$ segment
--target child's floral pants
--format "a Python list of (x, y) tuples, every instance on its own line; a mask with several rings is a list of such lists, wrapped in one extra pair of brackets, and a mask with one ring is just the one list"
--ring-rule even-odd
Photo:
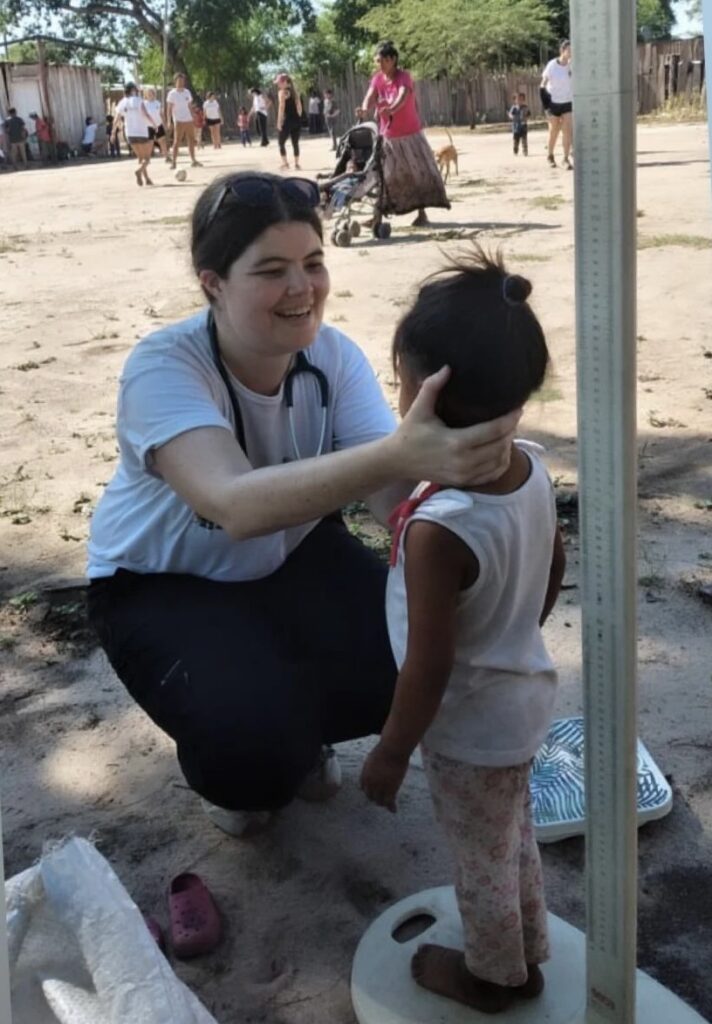
[(527, 980), (527, 966), (542, 963), (549, 958), (547, 919), (540, 856), (534, 835), (529, 784), (531, 763), (505, 768), (480, 767), (452, 759), (423, 747), (423, 759), (437, 818), (446, 833), (456, 864), (456, 894), (464, 929), (466, 966), (477, 978), (505, 986), (519, 986)]

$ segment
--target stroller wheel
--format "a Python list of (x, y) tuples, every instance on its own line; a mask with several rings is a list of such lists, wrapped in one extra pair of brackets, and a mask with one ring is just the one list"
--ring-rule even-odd
[(382, 221), (374, 225), (373, 232), (374, 239), (384, 240), (390, 238), (392, 229), (391, 224), (383, 221)]
[(361, 224), (356, 221), (352, 221), (349, 227), (350, 233), (352, 238), (358, 237), (361, 233)]
[(351, 241), (351, 232), (347, 229), (341, 229), (336, 233), (335, 244), (339, 247), (346, 247), (350, 245)]

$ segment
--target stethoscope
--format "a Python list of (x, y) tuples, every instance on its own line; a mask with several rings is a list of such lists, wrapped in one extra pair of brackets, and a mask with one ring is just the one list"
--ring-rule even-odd
[[(284, 399), (287, 410), (290, 437), (296, 459), (303, 459), (296, 436), (294, 424), (294, 380), (300, 374), (311, 374), (317, 384), (321, 408), (321, 425), (318, 445), (314, 457), (320, 456), (323, 452), (326, 430), (329, 395), (329, 384), (326, 376), (322, 370), (310, 363), (303, 350), (296, 352), (295, 360), (284, 381)], [(208, 329), (212, 354), (215, 365), (227, 390), (234, 418), (236, 439), (244, 452), (248, 454), (243, 420), (240, 409), (238, 398), (220, 353), (214, 316), (211, 309), (208, 314)]]

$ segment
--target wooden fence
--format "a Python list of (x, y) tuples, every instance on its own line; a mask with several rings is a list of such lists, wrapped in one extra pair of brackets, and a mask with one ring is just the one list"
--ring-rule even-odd
[[(539, 93), (541, 67), (504, 69), (497, 72), (481, 71), (467, 80), (453, 79), (446, 75), (437, 80), (416, 82), (416, 91), (420, 112), (425, 125), (467, 125), (506, 122), (508, 110), (514, 93), (524, 92), (534, 116), (543, 115)], [(704, 104), (706, 94), (704, 44), (702, 36), (688, 40), (663, 41), (639, 44), (637, 50), (638, 114), (647, 114), (661, 108), (673, 98), (692, 105)], [(368, 86), (368, 78), (349, 69), (341, 81), (333, 81), (323, 76), (314, 84), (322, 95), (325, 88), (332, 88), (341, 114), (339, 130), (344, 131), (355, 119), (355, 108), (360, 105)], [(220, 89), (220, 101), (227, 134), (236, 134), (235, 124), (238, 107), (244, 105), (250, 110), (252, 99), (247, 85), (235, 83)], [(265, 90), (276, 104), (275, 87), (266, 86)], [(275, 110), (273, 106), (270, 116), (271, 128), (274, 128)]]
[[(535, 115), (542, 113), (539, 91), (541, 68), (504, 69), (500, 72), (481, 71), (467, 80), (453, 79), (446, 75), (435, 81), (416, 82), (416, 92), (422, 119), (426, 125), (467, 125), (504, 122), (514, 93), (525, 92), (529, 106)], [(670, 100), (676, 98), (692, 104), (704, 102), (706, 94), (704, 48), (703, 37), (693, 39), (654, 42), (641, 44), (637, 47), (638, 114), (648, 114), (662, 107)], [(337, 83), (322, 77), (317, 84), (320, 91), (327, 87), (333, 88), (344, 122), (344, 128), (366, 92), (369, 80), (351, 70)]]

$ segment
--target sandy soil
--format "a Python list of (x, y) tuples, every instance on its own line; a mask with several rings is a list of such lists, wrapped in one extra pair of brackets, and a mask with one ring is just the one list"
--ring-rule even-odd
[[(177, 769), (170, 743), (130, 703), (82, 624), (82, 589), (62, 589), (82, 575), (89, 515), (116, 463), (113, 423), (117, 373), (136, 338), (200, 305), (186, 250), (186, 216), (202, 185), (231, 167), (276, 167), (276, 149), (230, 147), (204, 153), (205, 166), (179, 185), (163, 163), (154, 164), (155, 189), (137, 189), (128, 159), (4, 175), (0, 259), (2, 438), (0, 450), (0, 656), (3, 664), (1, 774), (7, 873), (32, 863), (49, 837), (92, 833), (140, 906), (166, 921), (165, 887), (177, 871), (196, 869), (208, 880), (225, 915), (227, 938), (216, 955), (176, 968), (223, 1024), (353, 1024), (347, 980), (355, 945), (370, 920), (395, 898), (450, 879), (447, 854), (432, 821), (422, 770), (412, 769), (397, 818), (366, 804), (355, 785), (365, 743), (342, 747), (346, 783), (335, 801), (320, 807), (298, 803), (281, 814), (267, 833), (250, 842), (233, 841), (209, 825)], [(712, 226), (705, 126), (642, 126), (639, 135), (639, 251), (640, 613), (640, 733), (675, 788), (673, 813), (640, 832), (640, 964), (712, 1019), (712, 901), (712, 705), (709, 632), (712, 609), (698, 597), (698, 586), (712, 581), (710, 442), (712, 438)], [(544, 442), (563, 496), (576, 490), (572, 175), (545, 166), (542, 134), (532, 133), (530, 158), (513, 159), (506, 135), (458, 134), (461, 174), (451, 181), (452, 210), (435, 212), (432, 230), (414, 233), (401, 218), (389, 244), (360, 239), (349, 249), (329, 248), (332, 290), (328, 315), (364, 347), (393, 398), (387, 354), (392, 327), (413, 286), (467, 237), (503, 247), (513, 267), (530, 276), (556, 367), (546, 394), (527, 411), (524, 433)], [(577, 713), (581, 699), (576, 519), (568, 515), (569, 584), (546, 632), (562, 674), (558, 712)], [(550, 908), (583, 926), (583, 840), (576, 838), (544, 849)], [(312, 173), (332, 166), (325, 141), (304, 145), (304, 170)]]

